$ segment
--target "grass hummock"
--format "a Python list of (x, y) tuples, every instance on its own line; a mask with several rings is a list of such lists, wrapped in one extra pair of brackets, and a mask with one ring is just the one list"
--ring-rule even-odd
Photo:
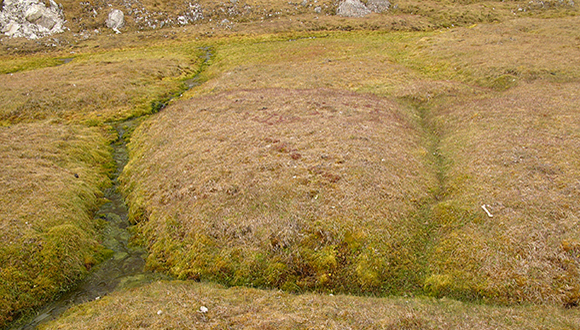
[(371, 96), (325, 90), (298, 90), (267, 89), (230, 92), (179, 103), (167, 109), (136, 131), (130, 146), (131, 159), (122, 176), (133, 220), (138, 223), (150, 250), (149, 266), (172, 273), (180, 278), (217, 280), (232, 285), (277, 287), (292, 291), (315, 290), (388, 294), (412, 291), (422, 284), (417, 251), (421, 250), (425, 228), (419, 223), (418, 210), (429, 198), (427, 191), (435, 181), (423, 161), (424, 150), (413, 117), (395, 102)]

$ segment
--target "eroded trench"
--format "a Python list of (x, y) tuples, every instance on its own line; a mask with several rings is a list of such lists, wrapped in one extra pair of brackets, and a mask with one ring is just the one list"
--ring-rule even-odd
[[(25, 315), (7, 328), (13, 330), (29, 330), (36, 329), (39, 325), (56, 319), (70, 308), (76, 305), (99, 299), (115, 291), (138, 286), (164, 279), (170, 279), (170, 276), (146, 270), (145, 266), (147, 254), (146, 248), (131, 243), (132, 234), (130, 230), (131, 224), (128, 219), (128, 210), (123, 197), (120, 192), (118, 179), (129, 159), (127, 145), (130, 134), (145, 118), (141, 117), (122, 121), (109, 123), (117, 133), (117, 139), (111, 143), (116, 168), (111, 178), (112, 185), (103, 192), (107, 202), (101, 206), (95, 215), (96, 219), (105, 220), (107, 224), (102, 232), (104, 247), (112, 251), (112, 256), (94, 268), (89, 275), (74, 288), (63, 294), (55, 300), (38, 309), (34, 313)], [(200, 48), (201, 67), (193, 76), (183, 81), (183, 89), (162, 101), (153, 102), (151, 106), (155, 112), (161, 110), (172, 100), (181, 96), (183, 92), (200, 85), (204, 82), (200, 77), (214, 54), (209, 47)]]

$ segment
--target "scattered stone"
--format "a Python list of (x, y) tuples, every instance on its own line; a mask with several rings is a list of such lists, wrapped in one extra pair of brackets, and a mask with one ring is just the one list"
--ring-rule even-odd
[(2, 3), (2, 11), (0, 11), (0, 31), (10, 37), (24, 37), (30, 39), (36, 39), (64, 31), (64, 24), (65, 22), (62, 10), (58, 4), (52, 0), (50, 0), (50, 6), (46, 7), (44, 3), (38, 0), (4, 0)]
[(162, 310), (158, 310), (157, 313), (157, 315), (162, 315), (163, 313), (163, 311)]
[(208, 312), (208, 308), (204, 306), (201, 306), (199, 311), (202, 313), (206, 313)]
[(337, 10), (337, 15), (345, 17), (363, 17), (371, 13), (371, 12), (361, 1), (357, 0), (344, 0), (339, 6)]
[(116, 33), (120, 33), (119, 29), (123, 27), (125, 23), (124, 17), (124, 13), (120, 10), (116, 9), (113, 9), (109, 14), (107, 19), (105, 23), (108, 28), (113, 29)]
[(322, 8), (318, 6), (317, 8), (316, 6), (314, 10), (316, 14), (317, 12), (318, 14), (322, 12)]
[(387, 0), (368, 0), (366, 5), (368, 9), (376, 13), (381, 13), (387, 11), (390, 7), (390, 2)]

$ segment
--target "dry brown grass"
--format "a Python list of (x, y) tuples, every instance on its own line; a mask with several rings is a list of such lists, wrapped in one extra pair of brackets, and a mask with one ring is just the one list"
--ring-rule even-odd
[(102, 53), (80, 55), (67, 64), (63, 65), (19, 72), (3, 75), (0, 81), (0, 102), (5, 105), (0, 111), (0, 123), (27, 122), (52, 118), (92, 125), (108, 121), (124, 119), (153, 112), (157, 110), (159, 100), (166, 99), (183, 88), (182, 80), (196, 72), (200, 65), (197, 47), (190, 45), (176, 48), (170, 53), (163, 47), (153, 47), (146, 50), (141, 48), (130, 50)]
[(181, 102), (165, 110), (137, 131), (131, 146), (131, 160), (122, 177), (134, 221), (138, 222), (150, 249), (149, 267), (166, 270), (182, 278), (214, 279), (228, 284), (279, 287), (289, 290), (322, 289), (342, 291), (391, 293), (412, 290), (420, 284), (421, 268), (418, 260), (426, 231), (416, 213), (429, 197), (428, 191), (436, 182), (424, 162), (425, 153), (413, 117), (394, 102), (371, 96), (325, 90), (244, 90)]
[(421, 38), (422, 34), (400, 33), (358, 33), (354, 34), (344, 33), (316, 33), (299, 38), (291, 37), (283, 38), (243, 39), (222, 45), (218, 49), (210, 67), (204, 74), (210, 79), (207, 83), (192, 91), (189, 95), (195, 95), (247, 88), (327, 88), (368, 92), (379, 94), (396, 94), (406, 86), (413, 85), (422, 79), (421, 75), (402, 65), (397, 64), (395, 60), (404, 49), (406, 44), (412, 44)]
[(45, 123), (0, 127), (0, 158), (2, 166), (0, 173), (0, 230), (2, 234), (0, 241), (0, 326), (11, 320), (15, 315), (50, 299), (55, 294), (69, 287), (95, 263), (101, 249), (96, 237), (96, 225), (91, 215), (100, 202), (101, 190), (108, 182), (105, 171), (106, 165), (110, 160), (109, 152), (100, 132), (86, 128)]
[[(579, 304), (578, 161), (578, 18), (540, 19), (514, 17), (576, 15), (576, 9), (559, 6), (557, 2), (501, 1), (404, 1), (394, 11), (358, 20), (312, 14), (312, 8), (281, 1), (238, 2), (238, 9), (248, 4), (255, 9), (236, 18), (227, 15), (234, 3), (199, 2), (209, 10), (202, 25), (137, 33), (138, 26), (128, 17), (129, 27), (118, 37), (102, 31), (81, 41), (73, 32), (102, 26), (108, 7), (92, 19), (72, 1), (64, 1), (65, 11), (85, 20), (69, 33), (44, 41), (2, 40), (3, 49), (12, 54), (46, 51), (49, 43), (67, 45), (67, 50), (16, 58), (3, 53), (0, 72), (14, 74), (0, 76), (0, 123), (2, 135), (2, 164), (16, 164), (0, 176), (8, 184), (0, 188), (2, 228), (16, 244), (0, 245), (2, 322), (24, 308), (38, 304), (71, 283), (93, 263), (95, 223), (88, 218), (103, 183), (104, 141), (95, 131), (62, 123), (94, 125), (153, 112), (171, 95), (182, 90), (181, 81), (199, 70), (197, 37), (216, 51), (211, 66), (200, 78), (209, 82), (187, 94), (194, 99), (175, 104), (138, 130), (131, 164), (124, 177), (133, 215), (152, 252), (148, 265), (185, 278), (208, 278), (235, 285), (280, 287), (292, 291), (304, 290), (387, 293), (425, 292), (434, 295), (508, 303)], [(344, 297), (345, 305), (361, 307), (345, 324), (364, 329), (372, 321), (384, 328), (578, 328), (574, 312), (549, 307), (520, 309), (429, 304), (389, 314), (391, 301)], [(153, 299), (138, 300), (149, 290), (175, 290), (166, 284), (105, 300), (76, 310), (104, 327), (136, 328), (136, 319), (151, 327), (199, 321), (199, 317), (157, 318), (157, 307), (126, 310), (116, 304), (130, 301), (155, 307)], [(239, 319), (215, 322), (252, 327), (320, 327), (328, 321), (310, 313), (284, 318), (271, 301), (280, 293), (271, 293), (260, 310), (241, 310)], [(185, 2), (141, 1), (151, 11), (178, 13)], [(211, 295), (259, 297), (263, 293), (249, 289), (210, 290)], [(391, 30), (422, 31), (454, 24), (471, 27), (428, 32), (384, 33)], [(296, 305), (323, 297), (282, 295)], [(54, 67), (72, 51), (76, 52), (72, 63)], [(487, 204), (495, 217), (487, 218), (480, 205)], [(461, 320), (463, 312), (478, 320), (470, 323)], [(227, 16), (235, 24), (227, 26), (218, 22)], [(253, 312), (275, 316), (249, 319)], [(417, 112), (400, 104), (421, 104)], [(71, 265), (69, 274), (56, 264)], [(351, 93), (373, 93), (386, 98)], [(427, 212), (435, 197), (441, 199)], [(374, 315), (367, 314), (384, 302)]]
[[(441, 226), (438, 243), (434, 246), (430, 266), (434, 276), (426, 282), (438, 294), (479, 295), (504, 302), (558, 303), (576, 307), (580, 301), (580, 234), (578, 201), (580, 197), (580, 132), (579, 87), (578, 83), (556, 84), (539, 81), (532, 84), (524, 84), (501, 94), (491, 94), (470, 99), (448, 97), (436, 102), (434, 108), (435, 120), (442, 134), (440, 150), (448, 161), (446, 175), (446, 200), (434, 208), (434, 216)], [(481, 208), (484, 203), (494, 217), (488, 217)]]
[[(159, 282), (139, 288), (115, 293), (100, 300), (78, 306), (67, 312), (62, 318), (43, 327), (44, 330), (53, 329), (141, 329), (145, 328), (160, 329), (449, 329), (475, 329), (479, 330), (494, 329), (578, 329), (580, 317), (579, 310), (564, 310), (551, 307), (498, 307), (467, 304), (445, 299), (440, 300), (407, 298), (365, 298), (339, 295), (327, 296), (312, 294), (294, 295), (278, 291), (267, 291), (243, 288), (224, 289), (214, 285), (185, 282)], [(207, 313), (199, 312), (202, 305), (208, 309)]]
[(28, 122), (53, 118), (91, 125), (113, 120), (119, 120), (156, 111), (156, 102), (169, 96), (182, 88), (181, 80), (195, 72), (200, 67), (197, 49), (174, 49), (170, 54), (160, 46), (149, 49), (141, 49), (76, 56), (69, 64), (3, 75), (0, 81), (0, 102), (4, 105), (0, 111), (0, 123)]
[(531, 82), (538, 79), (554, 82), (580, 81), (580, 58), (577, 54), (579, 45), (580, 17), (572, 17), (552, 20), (528, 18), (508, 21), (500, 24), (479, 25), (468, 28), (455, 29), (426, 36), (414, 45), (409, 58), (399, 62), (428, 74), (434, 73), (422, 63), (433, 61), (438, 62), (441, 70), (431, 77), (438, 78), (444, 76), (471, 84), (475, 84), (501, 91), (516, 86), (521, 82)]

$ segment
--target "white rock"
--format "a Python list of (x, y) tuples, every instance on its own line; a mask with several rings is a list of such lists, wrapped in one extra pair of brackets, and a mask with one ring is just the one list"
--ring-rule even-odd
[(11, 21), (2, 28), (2, 32), (6, 34), (4, 35), (11, 36), (13, 35), (19, 30), (20, 26), (19, 24), (13, 21)]
[(64, 17), (59, 6), (52, 0), (49, 9), (45, 6), (43, 1), (37, 0), (4, 0), (2, 6), (2, 11), (0, 11), (0, 30), (6, 35), (10, 37), (25, 37), (29, 39), (35, 39), (56, 33), (64, 32)]
[(371, 13), (371, 12), (361, 1), (357, 0), (344, 0), (339, 6), (337, 10), (337, 15), (345, 17), (363, 17)]
[(50, 30), (57, 24), (57, 20), (55, 19), (51, 16), (47, 15), (48, 16), (42, 16), (36, 23), (40, 26), (48, 30)]
[(368, 0), (366, 5), (368, 9), (374, 12), (379, 13), (384, 12), (388, 10), (390, 6), (390, 2), (387, 0)]
[(115, 9), (113, 9), (109, 14), (107, 19), (105, 23), (108, 28), (112, 29), (116, 32), (121, 28), (123, 27), (125, 22), (124, 19), (124, 14), (121, 10)]
[(208, 312), (208, 308), (204, 306), (201, 306), (200, 308), (200, 312), (203, 313), (204, 313)]
[(33, 5), (27, 9), (24, 15), (26, 20), (33, 23), (34, 22), (38, 20), (43, 16), (45, 7), (40, 5)]

